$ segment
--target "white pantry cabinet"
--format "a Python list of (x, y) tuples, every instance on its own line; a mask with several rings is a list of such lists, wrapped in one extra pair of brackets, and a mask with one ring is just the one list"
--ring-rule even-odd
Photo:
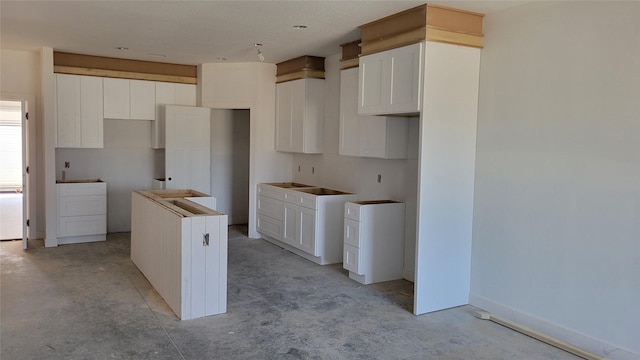
[(340, 137), (339, 154), (343, 155), (392, 159), (403, 159), (407, 157), (409, 118), (405, 117), (373, 116), (367, 116), (359, 115), (357, 110), (358, 82), (359, 71), (357, 67), (341, 71), (340, 120)]
[(344, 208), (344, 242), (343, 267), (348, 270), (350, 278), (363, 284), (368, 284), (399, 279), (403, 278), (404, 237), (405, 219), (405, 203), (388, 200), (371, 201), (347, 202)]
[(155, 149), (165, 149), (165, 116), (164, 107), (167, 105), (175, 105), (196, 106), (196, 85), (162, 82), (155, 82), (155, 91), (156, 121), (152, 122), (151, 137), (151, 146)]
[(365, 115), (412, 114), (420, 112), (420, 102), (422, 86), (422, 70), (424, 62), (423, 55), (423, 42), (359, 57), (358, 114)]
[(103, 107), (102, 78), (76, 75), (56, 74), (56, 108), (57, 148), (103, 148)]
[(104, 118), (113, 119), (148, 120), (155, 120), (156, 116), (155, 81), (135, 80), (112, 78), (104, 78), (103, 82), (104, 86)]
[(276, 143), (275, 147), (277, 151), (301, 153), (322, 153), (323, 149), (324, 96), (324, 80), (320, 79), (306, 78), (276, 84)]
[(58, 244), (65, 244), (100, 241), (106, 240), (106, 218), (107, 210), (106, 191), (107, 187), (105, 182), (97, 182), (93, 183), (61, 183), (56, 185), (57, 192), (58, 220)]

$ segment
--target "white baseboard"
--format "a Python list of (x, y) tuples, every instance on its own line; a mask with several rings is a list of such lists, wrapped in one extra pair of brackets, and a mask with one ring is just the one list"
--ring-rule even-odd
[(565, 342), (582, 349), (610, 360), (640, 360), (640, 354), (627, 350), (605, 342), (574, 331), (543, 319), (524, 313), (515, 309), (480, 296), (470, 294), (469, 301), (471, 305), (503, 318), (510, 321), (542, 333), (552, 338)]

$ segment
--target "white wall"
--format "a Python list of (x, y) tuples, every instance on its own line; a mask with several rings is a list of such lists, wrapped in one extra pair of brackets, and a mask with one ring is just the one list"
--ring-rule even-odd
[(231, 110), (213, 109), (211, 117), (211, 195), (216, 198), (216, 210), (228, 215), (228, 224), (248, 224), (249, 214), (249, 159), (250, 117), (249, 110)]
[[(338, 154), (340, 119), (339, 107), (340, 101), (340, 62), (341, 54), (336, 54), (325, 59), (325, 90), (324, 153), (319, 155), (294, 154), (292, 163), (293, 181), (356, 193), (361, 200), (391, 199), (406, 202), (405, 237), (405, 277), (413, 281), (415, 262), (414, 256), (415, 252), (417, 180), (417, 148), (419, 120), (413, 117), (410, 122), (409, 160), (390, 160), (342, 156)], [(382, 183), (377, 182), (378, 174), (382, 175)]]
[(42, 176), (44, 164), (42, 158), (43, 149), (42, 144), (43, 125), (42, 115), (40, 77), (40, 54), (36, 52), (21, 51), (6, 49), (0, 49), (0, 92), (4, 97), (8, 96), (14, 99), (25, 99), (24, 95), (30, 95), (35, 99), (35, 103), (30, 105), (30, 126), (30, 159), (29, 163), (31, 172), (30, 188), (31, 194), (30, 204), (32, 213), (30, 218), (31, 228), (29, 238), (44, 238), (44, 232), (44, 182)]
[[(106, 119), (104, 123), (104, 148), (98, 149), (70, 149), (60, 148), (56, 149), (56, 178), (61, 179), (61, 171), (66, 170), (66, 179), (102, 178), (107, 184), (107, 232), (128, 232), (131, 228), (131, 194), (132, 190), (151, 189), (153, 177), (164, 177), (164, 167), (156, 166), (158, 162), (162, 163), (164, 159), (164, 152), (151, 149), (151, 121), (120, 120)], [(64, 165), (65, 161), (70, 162), (70, 167), (65, 170)]]
[(261, 237), (256, 230), (255, 214), (256, 210), (256, 187), (258, 183), (273, 181), (286, 181), (291, 179), (291, 155), (275, 152), (275, 78), (276, 68), (274, 64), (260, 63), (239, 63), (225, 64), (211, 63), (198, 66), (198, 105), (215, 109), (250, 109), (249, 200), (249, 236), (255, 238)]
[(640, 354), (640, 187), (640, 2), (535, 2), (485, 17), (485, 47), (482, 51), (472, 263), (471, 303), (565, 339), (609, 358), (637, 358)]

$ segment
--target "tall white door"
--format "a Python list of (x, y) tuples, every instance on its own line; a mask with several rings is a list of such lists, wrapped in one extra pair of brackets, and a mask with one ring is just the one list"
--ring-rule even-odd
[(165, 173), (167, 189), (192, 189), (209, 195), (211, 190), (210, 179), (210, 117), (210, 108), (172, 105), (165, 106), (166, 136), (165, 159)]

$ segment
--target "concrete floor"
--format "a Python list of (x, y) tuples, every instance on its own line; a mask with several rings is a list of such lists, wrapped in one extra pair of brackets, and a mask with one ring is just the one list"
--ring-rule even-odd
[(70, 245), (46, 249), (37, 241), (29, 243), (32, 248), (24, 252), (19, 241), (1, 242), (0, 359), (353, 359), (577, 359), (575, 356), (488, 321), (475, 319), (471, 305), (419, 316), (412, 315), (412, 283), (403, 280), (365, 286), (350, 280), (341, 265), (319, 266), (262, 240), (251, 240), (242, 235), (243, 228), (231, 228), (229, 234), (228, 310), (226, 314), (180, 322), (129, 259), (130, 233), (110, 234), (106, 242)]

